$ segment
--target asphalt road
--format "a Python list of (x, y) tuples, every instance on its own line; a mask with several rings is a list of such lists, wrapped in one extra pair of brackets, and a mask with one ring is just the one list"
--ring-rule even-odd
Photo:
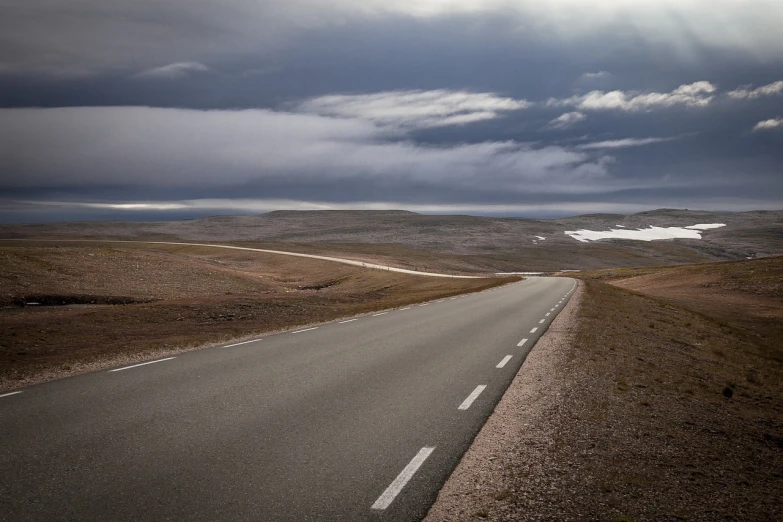
[(528, 352), (570, 296), (576, 282), (563, 278), (534, 278), (500, 288), (301, 331), (276, 334), (252, 342), (185, 353), (166, 360), (82, 375), (0, 394), (0, 520), (417, 520), (423, 518), (443, 484), (519, 369)]

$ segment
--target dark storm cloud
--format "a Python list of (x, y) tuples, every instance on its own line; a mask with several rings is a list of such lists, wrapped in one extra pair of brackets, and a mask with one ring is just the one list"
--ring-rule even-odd
[(523, 212), (626, 210), (665, 206), (740, 209), (781, 206), (783, 103), (783, 12), (772, 2), (662, 1), (653, 6), (633, 1), (486, 2), (307, 0), (280, 2), (181, 0), (123, 2), (20, 0), (11, 2), (0, 19), (0, 107), (0, 159), (3, 175), (0, 192), (7, 208), (61, 208), (65, 214), (119, 212), (257, 211), (280, 205), (398, 206), (442, 211)]

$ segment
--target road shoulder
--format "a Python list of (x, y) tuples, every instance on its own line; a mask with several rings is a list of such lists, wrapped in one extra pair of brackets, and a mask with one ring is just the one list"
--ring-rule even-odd
[[(560, 376), (568, 365), (569, 349), (575, 335), (583, 288), (581, 282), (565, 308), (555, 319), (535, 346), (492, 414), (440, 492), (426, 519), (430, 522), (489, 518), (493, 520), (519, 520), (521, 507), (534, 514), (536, 504), (549, 501), (537, 483), (519, 479), (520, 476), (539, 477), (547, 473), (567, 471), (550, 469), (547, 456), (552, 445), (556, 443), (552, 427), (561, 407), (561, 396), (567, 384)], [(527, 489), (520, 491), (520, 483)]]

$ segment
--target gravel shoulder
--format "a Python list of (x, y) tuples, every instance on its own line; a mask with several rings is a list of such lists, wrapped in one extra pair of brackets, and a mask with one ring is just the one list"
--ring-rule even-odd
[(577, 315), (582, 302), (583, 288), (581, 282), (567, 305), (555, 319), (527, 357), (522, 367), (492, 414), (444, 486), (425, 520), (431, 522), (477, 519), (508, 520), (535, 520), (543, 505), (552, 503), (551, 495), (537, 477), (544, 478), (551, 473), (566, 472), (553, 467), (550, 448), (557, 443), (554, 428), (558, 422), (564, 396), (564, 389), (572, 385), (562, 378), (568, 363), (577, 324)]

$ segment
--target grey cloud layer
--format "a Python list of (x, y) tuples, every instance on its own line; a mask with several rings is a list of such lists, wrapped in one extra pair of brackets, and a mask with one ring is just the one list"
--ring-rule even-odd
[(238, 186), (273, 181), (291, 184), (308, 181), (347, 182), (358, 179), (390, 184), (448, 185), (453, 189), (491, 185), (495, 191), (511, 190), (568, 192), (604, 190), (620, 182), (607, 176), (606, 159), (555, 146), (536, 147), (512, 142), (484, 142), (437, 148), (408, 141), (385, 141), (383, 129), (359, 118), (350, 119), (260, 110), (230, 111), (203, 111), (133, 107), (30, 109), (0, 110), (0, 154), (4, 159), (4, 168), (19, 174), (5, 183), (5, 187), (88, 187), (92, 185), (188, 187)]
[(82, 0), (74, 3), (57, 0), (5, 0), (0, 25), (4, 45), (0, 58), (0, 71), (20, 73), (85, 74), (116, 69), (141, 71), (167, 64), (186, 62), (210, 63), (228, 56), (270, 54), (311, 30), (326, 27), (340, 27), (388, 18), (437, 19), (504, 16), (513, 32), (535, 33), (549, 39), (573, 43), (603, 35), (627, 35), (653, 46), (670, 49), (679, 59), (693, 60), (701, 48), (728, 49), (754, 57), (777, 58), (783, 57), (783, 11), (776, 0), (659, 0), (651, 3), (634, 0), (557, 0), (542, 2), (535, 0), (497, 0), (481, 1), (447, 0), (273, 0), (261, 2), (250, 0), (225, 0), (219, 3), (208, 0)]
[(0, 200), (89, 201), (92, 209), (132, 209), (122, 204), (136, 201), (159, 209), (206, 208), (205, 199), (252, 198), (246, 209), (263, 207), (263, 201), (373, 206), (407, 204), (414, 208), (533, 208), (537, 205), (600, 210), (600, 205), (639, 209), (633, 205), (705, 207), (732, 200), (732, 208), (755, 201), (783, 204), (783, 124), (780, 107), (783, 91), (783, 14), (779, 1), (689, 0), (551, 0), (330, 0), (133, 0), (5, 0), (0, 21), (0, 107), (0, 156)]
[[(472, 199), (478, 191), (489, 197), (539, 194), (576, 196), (623, 191), (671, 190), (700, 184), (698, 176), (642, 176), (629, 174), (626, 162), (606, 153), (674, 141), (675, 137), (623, 137), (568, 144), (525, 143), (512, 139), (436, 144), (413, 140), (411, 133), (425, 129), (463, 126), (473, 122), (500, 120), (511, 113), (524, 114), (532, 106), (544, 111), (584, 101), (558, 100), (536, 103), (485, 93), (439, 90), (431, 91), (394, 91), (370, 94), (324, 96), (287, 104), (287, 110), (199, 110), (140, 107), (89, 107), (0, 110), (0, 155), (3, 169), (16, 175), (3, 183), (4, 190), (62, 188), (85, 190), (92, 186), (210, 190), (216, 188), (231, 190), (250, 185), (262, 195), (266, 186), (287, 187), (329, 184), (350, 191), (352, 184), (394, 187), (402, 195), (407, 187), (419, 187), (417, 196), (433, 196), (445, 187), (456, 198)], [(610, 93), (584, 98), (613, 100), (600, 109), (638, 112), (634, 107), (646, 107), (646, 111), (684, 105), (705, 110), (717, 92), (713, 85), (704, 81), (682, 86), (668, 93)], [(563, 131), (587, 118), (580, 112), (570, 112), (549, 121), (550, 128)], [(758, 122), (756, 131), (778, 128), (780, 119)]]

